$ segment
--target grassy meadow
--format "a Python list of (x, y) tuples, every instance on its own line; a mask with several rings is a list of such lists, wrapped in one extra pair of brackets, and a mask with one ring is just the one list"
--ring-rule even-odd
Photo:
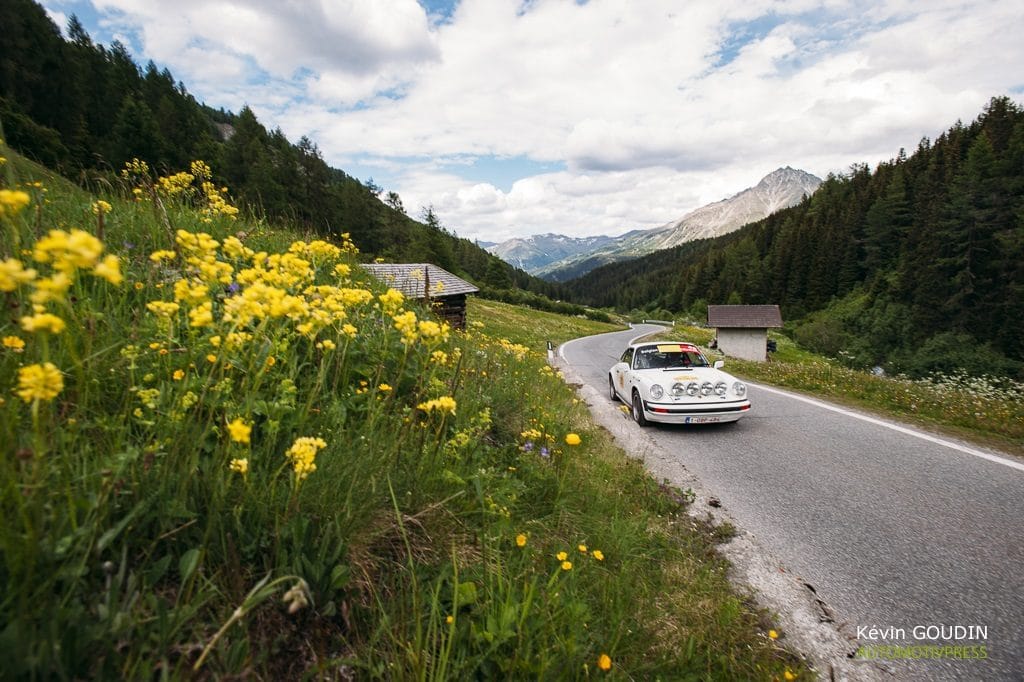
[(240, 215), (204, 163), (160, 178), (142, 164), (131, 165), (92, 197), (0, 147), (0, 435), (0, 577), (0, 651), (5, 679), (105, 679), (204, 678), (291, 679), (797, 679), (812, 674), (778, 640), (769, 620), (729, 586), (713, 530), (687, 516), (688, 495), (660, 484), (614, 446), (546, 361), (541, 339), (559, 341), (612, 326), (529, 311), (524, 325), (510, 306), (474, 300), (467, 331), (451, 330), (424, 308), (362, 275), (356, 249), (343, 235), (329, 243)]
[[(727, 370), (749, 380), (794, 389), (863, 409), (944, 431), (951, 435), (1024, 456), (1024, 385), (999, 377), (971, 377), (963, 374), (950, 376), (933, 376), (927, 379), (912, 380), (905, 377), (881, 376), (847, 367), (838, 361), (808, 352), (784, 335), (772, 332), (769, 337), (776, 341), (778, 351), (771, 354), (768, 364), (729, 358)], [(710, 356), (715, 353), (706, 349), (715, 334), (712, 330), (681, 321), (673, 330), (657, 333), (661, 338), (684, 338), (703, 345)]]

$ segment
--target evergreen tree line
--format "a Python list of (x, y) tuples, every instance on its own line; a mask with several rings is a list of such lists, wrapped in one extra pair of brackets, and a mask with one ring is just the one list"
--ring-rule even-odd
[(326, 237), (347, 232), (364, 254), (398, 262), (430, 262), (475, 281), (498, 289), (516, 287), (545, 296), (559, 297), (558, 287), (520, 271), (444, 227), (431, 209), (424, 209), (421, 223), (407, 216), (397, 193), (387, 193), (385, 203), (378, 199), (383, 189), (328, 166), (314, 142), (305, 137), (293, 145), (280, 130), (268, 131), (247, 106), (237, 114), (201, 105), (167, 69), (161, 70), (152, 62), (140, 70), (123, 44), (116, 41), (109, 47), (94, 43), (75, 16), (69, 21), (67, 41), (42, 7), (31, 0), (4, 0), (0, 10), (0, 117), (7, 143), (25, 155), (76, 180), (87, 182), (116, 173), (132, 158), (143, 159), (160, 172), (187, 170), (192, 159), (206, 160), (239, 203), (258, 216), (287, 221)]
[(925, 137), (910, 157), (904, 151), (872, 172), (867, 165), (853, 165), (847, 174), (831, 175), (809, 199), (723, 237), (689, 243), (630, 262), (605, 266), (566, 284), (569, 300), (599, 306), (700, 312), (708, 303), (779, 304), (797, 339), (812, 348), (863, 366), (879, 365), (916, 375), (960, 369), (1021, 376), (1024, 357), (1024, 111), (1007, 97), (995, 97), (971, 125), (956, 124), (932, 142)]

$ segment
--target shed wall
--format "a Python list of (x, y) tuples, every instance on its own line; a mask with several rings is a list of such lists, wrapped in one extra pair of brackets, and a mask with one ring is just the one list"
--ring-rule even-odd
[(767, 328), (718, 328), (718, 348), (728, 356), (754, 361), (763, 362), (767, 360)]

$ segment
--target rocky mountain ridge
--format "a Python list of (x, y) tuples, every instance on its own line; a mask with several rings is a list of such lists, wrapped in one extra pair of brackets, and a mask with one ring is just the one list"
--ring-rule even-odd
[(607, 263), (631, 259), (694, 240), (721, 236), (782, 209), (795, 205), (814, 192), (821, 183), (820, 179), (810, 173), (787, 166), (769, 173), (756, 184), (726, 199), (697, 208), (678, 219), (657, 228), (634, 230), (617, 237), (576, 238), (553, 234), (512, 239), (487, 249), (506, 261), (531, 273), (553, 281), (566, 281)]

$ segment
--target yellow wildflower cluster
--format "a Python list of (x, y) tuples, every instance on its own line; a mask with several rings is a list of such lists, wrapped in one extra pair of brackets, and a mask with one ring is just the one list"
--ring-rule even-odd
[(436, 411), (441, 412), (446, 412), (454, 415), (457, 404), (453, 397), (447, 396), (437, 398), (423, 402), (417, 405), (417, 409), (421, 410), (428, 413)]
[(17, 190), (0, 189), (0, 217), (14, 216), (21, 212), (30, 202), (30, 198), (29, 194), (23, 191)]
[(497, 341), (497, 345), (502, 349), (512, 355), (518, 360), (523, 360), (530, 352), (529, 348), (523, 345), (513, 343), (507, 339), (502, 338)]
[(386, 293), (379, 296), (379, 300), (385, 313), (393, 316), (401, 309), (405, 299), (404, 295), (399, 291), (393, 288), (389, 288)]
[(123, 281), (119, 259), (112, 255), (103, 256), (104, 244), (94, 236), (82, 230), (74, 229), (68, 231), (56, 229), (51, 230), (34, 244), (32, 249), (27, 251), (36, 263), (49, 269), (49, 273), (42, 273), (34, 268), (28, 268), (18, 259), (8, 258), (0, 262), (0, 291), (13, 292), (23, 285), (32, 287), (28, 297), (32, 305), (31, 313), (21, 317), (20, 324), (25, 331), (58, 334), (64, 331), (66, 325), (63, 319), (45, 308), (50, 303), (65, 303), (68, 291), (81, 271), (86, 271), (117, 286)]
[(134, 158), (130, 161), (126, 162), (124, 167), (121, 172), (122, 179), (136, 185), (143, 181), (148, 182), (150, 178), (150, 168), (147, 162)]
[(151, 183), (150, 167), (143, 161), (135, 159), (126, 163), (121, 173), (122, 178), (133, 185), (133, 193), (138, 201), (154, 189), (159, 195), (168, 199), (191, 202), (202, 199), (200, 210), (203, 215), (203, 222), (211, 222), (220, 215), (234, 220), (240, 211), (225, 198), (228, 192), (226, 187), (218, 187), (212, 183), (212, 171), (209, 165), (199, 159), (190, 163), (190, 170), (159, 177), (155, 183)]
[(204, 181), (201, 185), (202, 192), (206, 199), (206, 204), (202, 209), (202, 213), (205, 215), (204, 222), (211, 222), (213, 218), (219, 215), (225, 216), (233, 220), (237, 217), (239, 209), (228, 202), (223, 195), (227, 193), (227, 188), (223, 187), (218, 190), (210, 181)]
[[(152, 301), (147, 306), (150, 311), (163, 318), (172, 319), (183, 309), (187, 313), (190, 326), (196, 328), (215, 327), (220, 321), (234, 328), (226, 334), (213, 334), (209, 342), (217, 348), (223, 341), (230, 347), (239, 347), (252, 337), (243, 327), (269, 319), (288, 320), (297, 332), (313, 340), (321, 330), (333, 326), (342, 334), (352, 337), (359, 330), (347, 322), (349, 310), (373, 301), (373, 294), (369, 290), (315, 284), (320, 265), (333, 265), (330, 260), (341, 256), (343, 249), (322, 241), (293, 243), (287, 253), (279, 254), (255, 253), (234, 236), (225, 239), (223, 245), (209, 234), (180, 230), (175, 238), (185, 264), (185, 275), (174, 283), (174, 301)], [(151, 253), (150, 261), (162, 263), (176, 257), (173, 251), (162, 250)], [(224, 285), (230, 285), (230, 290), (224, 291)]]
[(318, 451), (326, 447), (326, 443), (322, 438), (308, 437), (299, 437), (286, 453), (292, 463), (297, 482), (303, 480), (311, 473), (316, 470), (315, 458)]
[(447, 323), (440, 323), (430, 320), (418, 320), (415, 311), (403, 311), (392, 316), (395, 328), (402, 334), (402, 344), (411, 345), (421, 341), (431, 346), (447, 341), (451, 329)]
[(322, 240), (315, 240), (311, 242), (296, 241), (292, 243), (289, 249), (289, 253), (295, 254), (314, 261), (321, 260), (319, 261), (328, 260), (333, 261), (338, 259), (341, 255), (342, 251), (338, 246)]
[(20, 368), (18, 372), (18, 388), (17, 393), (27, 404), (36, 400), (48, 401), (54, 399), (63, 389), (63, 376), (56, 366), (49, 362), (41, 364), (35, 364)]
[(187, 197), (191, 195), (194, 191), (192, 186), (195, 178), (192, 174), (185, 172), (180, 172), (170, 176), (165, 176), (158, 178), (156, 187), (160, 194), (168, 198)]
[(12, 335), (3, 337), (2, 342), (3, 346), (17, 353), (24, 351), (25, 344), (24, 340), (17, 336)]

